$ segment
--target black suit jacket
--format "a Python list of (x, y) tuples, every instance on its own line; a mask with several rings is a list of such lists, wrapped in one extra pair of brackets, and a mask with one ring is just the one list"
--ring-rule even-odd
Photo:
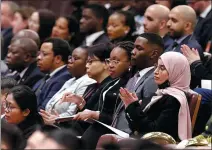
[(177, 140), (178, 140), (178, 117), (180, 106), (180, 104), (178, 100), (172, 96), (168, 95), (164, 95), (163, 97), (150, 107), (150, 108), (147, 112), (143, 112), (143, 110), (138, 102), (131, 103), (126, 109), (126, 117), (129, 124), (130, 129), (131, 129), (134, 136), (139, 136), (149, 132), (162, 132), (166, 133), (170, 135)]
[[(200, 44), (202, 46), (203, 50), (205, 50), (208, 42), (210, 40), (212, 40), (212, 29), (211, 31), (212, 23), (212, 10), (210, 10), (210, 11), (206, 17), (206, 18), (203, 19), (199, 21), (198, 22), (195, 28), (194, 35), (195, 35), (197, 40)], [(210, 51), (212, 52), (212, 45)]]
[(31, 64), (30, 64), (27, 70), (24, 75), (20, 80), (19, 84), (21, 84), (29, 86), (30, 88), (34, 88), (33, 87), (38, 81), (44, 77), (44, 75), (39, 69), (37, 66), (37, 63), (35, 62)]
[[(109, 43), (110, 41), (110, 40), (106, 34), (107, 33), (104, 33), (98, 37), (92, 44), (93, 45), (94, 45), (102, 43)], [(86, 44), (85, 40), (84, 40), (81, 45), (83, 46), (87, 45)]]

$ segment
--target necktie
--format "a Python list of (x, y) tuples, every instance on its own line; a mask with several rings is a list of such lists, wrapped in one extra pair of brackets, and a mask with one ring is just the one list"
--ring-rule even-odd
[(172, 51), (174, 51), (178, 45), (179, 44), (175, 41), (172, 46)]
[(49, 80), (50, 75), (48, 73), (47, 76), (46, 74), (44, 78), (43, 78), (41, 83), (39, 87), (37, 88), (36, 92), (35, 92), (37, 97), (40, 95), (41, 91), (45, 84), (47, 80), (48, 78)]

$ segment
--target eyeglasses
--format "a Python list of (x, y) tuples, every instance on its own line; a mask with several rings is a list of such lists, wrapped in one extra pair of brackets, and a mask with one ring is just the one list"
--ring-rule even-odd
[(89, 59), (85, 62), (90, 65), (92, 64), (92, 63), (96, 61), (100, 61), (101, 60), (93, 59)]
[(68, 58), (68, 60), (71, 60), (73, 62), (80, 59), (80, 58), (75, 57), (71, 55), (69, 55)]
[(5, 110), (5, 111), (10, 112), (14, 109), (17, 109), (15, 108), (19, 109), (16, 107), (11, 106), (11, 103), (9, 103), (5, 100), (4, 100), (2, 105)]
[(106, 64), (110, 65), (108, 64), (115, 65), (116, 65), (120, 63), (121, 62), (130, 62), (128, 61), (124, 61), (112, 60), (109, 58), (107, 59), (105, 59)]

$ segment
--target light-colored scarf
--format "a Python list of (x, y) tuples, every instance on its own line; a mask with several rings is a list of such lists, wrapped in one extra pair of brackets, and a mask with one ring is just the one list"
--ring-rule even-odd
[(155, 96), (152, 98), (150, 103), (145, 107), (144, 112), (145, 112), (155, 103), (163, 97), (163, 95), (170, 95), (174, 97), (180, 102), (181, 106), (179, 111), (178, 120), (178, 135), (181, 140), (187, 139), (192, 137), (192, 133), (191, 120), (189, 108), (187, 101), (187, 99), (185, 93), (189, 93), (190, 89), (189, 87), (191, 78), (190, 67), (188, 61), (185, 56), (177, 52), (167, 52), (162, 55), (161, 56), (160, 58), (162, 61), (169, 74), (169, 79), (170, 85), (171, 86), (164, 89), (158, 89), (156, 92), (157, 96)]

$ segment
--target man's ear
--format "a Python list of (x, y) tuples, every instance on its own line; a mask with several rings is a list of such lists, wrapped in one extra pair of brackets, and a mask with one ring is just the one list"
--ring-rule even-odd
[(191, 30), (192, 26), (192, 23), (190, 22), (186, 22), (184, 25), (185, 32), (186, 31)]
[(56, 55), (54, 59), (56, 64), (59, 64), (62, 60), (62, 56), (60, 55)]
[(159, 54), (159, 50), (158, 49), (154, 49), (156, 50), (153, 50), (151, 55), (150, 58), (151, 59), (155, 59)]
[(25, 62), (29, 62), (31, 60), (32, 56), (28, 53), (24, 55), (24, 60)]
[(30, 114), (30, 110), (29, 109), (25, 109), (23, 112), (23, 116), (26, 117)]
[(159, 27), (160, 30), (166, 28), (167, 26), (167, 21), (166, 20), (162, 20), (161, 22), (160, 20)]

